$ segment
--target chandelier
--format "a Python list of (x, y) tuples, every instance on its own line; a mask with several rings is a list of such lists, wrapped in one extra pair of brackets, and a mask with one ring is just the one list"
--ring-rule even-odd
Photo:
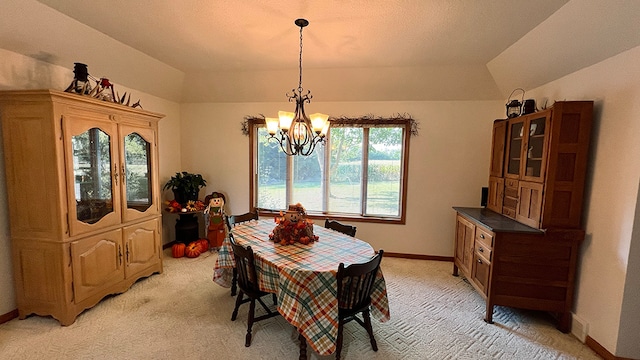
[(298, 19), (294, 22), (300, 29), (299, 73), (299, 83), (297, 89), (292, 89), (291, 93), (286, 94), (290, 102), (296, 102), (295, 112), (278, 111), (278, 118), (265, 118), (267, 128), (269, 141), (274, 140), (278, 142), (283, 152), (289, 156), (298, 155), (307, 156), (312, 154), (315, 148), (318, 143), (325, 144), (325, 137), (329, 128), (328, 115), (318, 113), (312, 114), (308, 117), (305, 113), (304, 106), (305, 103), (310, 103), (312, 96), (309, 90), (305, 93), (302, 87), (302, 56), (303, 38), (302, 34), (303, 30), (309, 23), (306, 19)]

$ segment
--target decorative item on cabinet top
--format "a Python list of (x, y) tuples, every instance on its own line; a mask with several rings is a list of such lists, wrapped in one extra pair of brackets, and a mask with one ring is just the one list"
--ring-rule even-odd
[[(88, 73), (88, 66), (85, 64), (76, 62), (78, 63), (74, 63), (74, 78), (68, 87), (64, 90), (65, 92), (74, 93), (91, 97), (104, 101), (117, 103), (122, 105), (129, 106), (131, 99), (131, 94), (124, 92), (122, 96), (114, 90), (114, 85), (108, 78), (104, 77), (97, 79)], [(140, 104), (140, 100), (137, 101), (130, 106), (134, 108), (138, 107), (143, 108)], [(96, 85), (92, 87), (89, 80), (95, 81)]]
[[(530, 99), (524, 100), (525, 91), (521, 88), (517, 88), (512, 91), (509, 97), (506, 104), (506, 114), (508, 118), (513, 118), (522, 115), (530, 114), (536, 112), (536, 103), (534, 99)], [(511, 98), (516, 91), (522, 91), (521, 101), (514, 99), (512, 100)]]
[[(506, 114), (508, 118), (513, 118), (521, 115), (522, 111), (522, 106), (523, 104), (525, 91), (521, 88), (517, 88), (512, 91), (509, 97), (506, 104)], [(517, 99), (510, 99), (516, 91), (522, 91), (522, 101), (518, 101)]]

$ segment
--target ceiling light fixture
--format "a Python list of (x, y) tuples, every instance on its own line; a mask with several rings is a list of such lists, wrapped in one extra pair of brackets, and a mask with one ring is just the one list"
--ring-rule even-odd
[(303, 94), (302, 81), (302, 56), (303, 38), (302, 34), (303, 30), (309, 23), (306, 19), (297, 19), (294, 24), (300, 28), (299, 76), (299, 83), (297, 89), (292, 89), (292, 92), (286, 94), (290, 102), (295, 101), (296, 105), (295, 112), (278, 111), (279, 118), (265, 118), (266, 124), (269, 135), (269, 140), (276, 140), (285, 154), (289, 156), (298, 155), (307, 156), (312, 154), (315, 148), (318, 143), (325, 144), (325, 137), (329, 128), (328, 115), (318, 113), (312, 114), (308, 117), (305, 113), (304, 104), (309, 103), (312, 97), (310, 90)]

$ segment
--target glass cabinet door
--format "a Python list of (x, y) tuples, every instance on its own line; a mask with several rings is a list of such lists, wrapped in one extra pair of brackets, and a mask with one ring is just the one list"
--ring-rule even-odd
[(518, 178), (520, 174), (522, 152), (522, 148), (524, 143), (524, 119), (518, 120), (509, 120), (509, 127), (507, 145), (507, 165), (505, 171), (505, 177)]
[(547, 117), (543, 114), (530, 117), (526, 124), (527, 124), (526, 133), (527, 139), (526, 143), (527, 149), (524, 157), (525, 163), (523, 170), (522, 178), (527, 180), (540, 181), (544, 176), (546, 161), (546, 147)]
[(104, 123), (76, 118), (65, 118), (65, 133), (67, 137), (67, 153), (71, 155), (67, 160), (68, 173), (72, 174), (68, 185), (70, 188), (68, 192), (69, 223), (71, 236), (120, 222), (118, 172), (117, 163), (112, 160), (117, 157), (116, 126), (111, 123)]
[(146, 215), (151, 211), (156, 211), (154, 200), (155, 199), (157, 190), (154, 185), (155, 181), (153, 177), (155, 159), (152, 158), (152, 149), (154, 145), (154, 134), (150, 129), (144, 128), (139, 128), (126, 125), (121, 125), (122, 150), (123, 188), (123, 209), (125, 221), (135, 219)]

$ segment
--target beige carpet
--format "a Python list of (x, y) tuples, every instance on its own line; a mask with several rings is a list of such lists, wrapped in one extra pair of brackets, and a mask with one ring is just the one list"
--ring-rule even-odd
[[(230, 321), (235, 298), (230, 296), (229, 289), (219, 287), (210, 280), (217, 253), (208, 253), (196, 259), (173, 259), (165, 252), (164, 273), (139, 281), (126, 293), (105, 299), (95, 307), (81, 314), (72, 326), (62, 327), (53, 318), (34, 316), (21, 320), (15, 319), (0, 326), (0, 359), (298, 359), (297, 332), (279, 316), (254, 325), (252, 347), (244, 348), (247, 304), (243, 306), (236, 321)], [(451, 275), (452, 263), (430, 261), (384, 258), (382, 266), (388, 286), (391, 320), (385, 323), (373, 322), (379, 349), (377, 353), (372, 351), (365, 331), (356, 322), (346, 325), (343, 358), (348, 359), (600, 359), (597, 355), (571, 335), (559, 332), (546, 314), (498, 307), (494, 316), (495, 325), (483, 323), (484, 302), (468, 283)], [(332, 359), (333, 356), (323, 357), (311, 352), (310, 359)]]

